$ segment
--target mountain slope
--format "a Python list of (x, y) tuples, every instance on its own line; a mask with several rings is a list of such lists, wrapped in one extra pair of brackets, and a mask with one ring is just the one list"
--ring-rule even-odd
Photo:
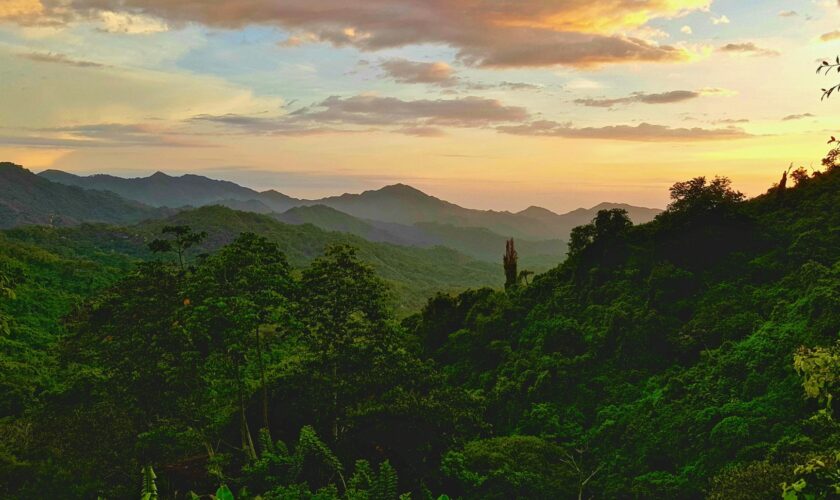
[(518, 213), (500, 211), (468, 209), (426, 194), (412, 187), (398, 184), (372, 191), (366, 191), (360, 194), (348, 194), (320, 199), (319, 203), (360, 218), (410, 225), (418, 223), (434, 223), (462, 227), (482, 227), (502, 236), (538, 240), (566, 239), (573, 228), (591, 221), (599, 210), (611, 208), (626, 208), (635, 224), (651, 221), (661, 210), (605, 203), (589, 209), (581, 209), (562, 215), (535, 206)]
[[(421, 222), (411, 225), (360, 219), (323, 205), (313, 205), (304, 207), (297, 207), (281, 214), (273, 215), (275, 219), (292, 224), (312, 224), (322, 229), (350, 233), (371, 241), (426, 248), (442, 246), (454, 249), (476, 259), (496, 264), (501, 261), (501, 253), (505, 246), (507, 238), (482, 227), (457, 227), (452, 225), (429, 222)], [(559, 239), (538, 241), (519, 239), (515, 242), (520, 256), (520, 263), (523, 268), (542, 271), (555, 266), (565, 257), (566, 243)]]
[(325, 231), (310, 224), (294, 225), (283, 223), (264, 215), (237, 211), (219, 206), (209, 206), (183, 211), (164, 219), (146, 221), (135, 226), (121, 227), (90, 225), (59, 230), (45, 227), (29, 227), (6, 231), (5, 236), (10, 240), (36, 246), (68, 258), (80, 259), (113, 254), (145, 259), (154, 258), (147, 249), (147, 243), (158, 237), (164, 225), (187, 225), (198, 231), (207, 231), (208, 237), (193, 253), (211, 252), (232, 241), (242, 232), (254, 232), (276, 242), (294, 267), (302, 267), (321, 254), (327, 245), (345, 243), (358, 247), (360, 258), (374, 266), (376, 272), (393, 286), (397, 300), (397, 311), (402, 315), (418, 310), (427, 298), (437, 292), (451, 292), (486, 286), (499, 287), (503, 280), (502, 266), (478, 261), (449, 248), (419, 248), (372, 242), (351, 234)]
[(51, 181), (38, 176), (18, 165), (6, 162), (0, 164), (0, 228), (7, 228), (21, 225), (38, 224), (65, 226), (86, 222), (131, 223), (149, 218), (162, 216), (168, 212), (124, 199), (111, 192), (88, 190)]
[(91, 189), (111, 191), (125, 198), (158, 207), (165, 206), (175, 208), (185, 206), (201, 206), (211, 204), (233, 204), (234, 201), (247, 202), (257, 201), (275, 211), (289, 208), (293, 199), (275, 191), (269, 191), (264, 194), (228, 181), (215, 180), (203, 176), (188, 174), (180, 176), (171, 176), (161, 172), (157, 172), (148, 177), (124, 178), (103, 174), (80, 176), (57, 170), (45, 170), (38, 175), (55, 182)]
[[(567, 239), (572, 228), (590, 222), (601, 208), (626, 208), (635, 224), (650, 221), (661, 210), (606, 203), (587, 209), (580, 209), (561, 215), (540, 207), (531, 207), (518, 213), (469, 209), (426, 194), (408, 185), (397, 184), (356, 194), (346, 194), (314, 200), (304, 200), (293, 198), (273, 190), (260, 192), (226, 181), (219, 181), (196, 175), (170, 176), (159, 172), (149, 177), (128, 179), (105, 175), (79, 176), (55, 170), (46, 170), (39, 175), (54, 181), (82, 187), (109, 190), (125, 197), (155, 206), (181, 207), (186, 205), (197, 206), (218, 204), (265, 213), (267, 209), (280, 213), (296, 207), (322, 205), (364, 220), (412, 226), (417, 223), (434, 223), (467, 228), (485, 228), (501, 236), (538, 240)], [(432, 244), (422, 235), (408, 235), (409, 240), (419, 238), (425, 244)], [(388, 228), (381, 227), (371, 232), (373, 238), (384, 238), (379, 232)], [(400, 228), (392, 228), (391, 233), (398, 233)]]
[[(819, 457), (836, 457), (838, 425), (816, 412), (836, 414), (838, 403), (810, 400), (802, 395), (818, 369), (794, 371), (794, 357), (816, 346), (833, 346), (831, 358), (819, 358), (816, 365), (833, 379), (826, 385), (836, 391), (838, 334), (840, 322), (840, 166), (781, 192), (775, 190), (747, 202), (720, 200), (713, 189), (687, 194), (680, 205), (643, 226), (606, 229), (557, 268), (535, 278), (530, 286), (516, 292), (465, 293), (456, 298), (435, 298), (412, 324), (446, 374), (461, 387), (488, 395), (488, 425), (494, 429), (494, 439), (478, 438), (458, 449), (460, 489), (450, 490), (454, 496), (485, 497), (503, 491), (516, 497), (524, 474), (545, 474), (522, 463), (503, 479), (476, 491), (473, 478), (515, 463), (513, 450), (519, 435), (537, 436), (542, 443), (573, 443), (598, 474), (586, 494), (595, 498), (767, 498), (780, 496), (780, 483), (792, 484), (803, 474), (794, 467)], [(559, 481), (534, 498), (566, 498), (576, 496)]]

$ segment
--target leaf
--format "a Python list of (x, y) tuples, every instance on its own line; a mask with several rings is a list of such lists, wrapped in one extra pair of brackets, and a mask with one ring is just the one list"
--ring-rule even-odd
[(221, 485), (216, 491), (215, 496), (217, 500), (235, 500), (234, 496), (231, 490), (225, 485)]

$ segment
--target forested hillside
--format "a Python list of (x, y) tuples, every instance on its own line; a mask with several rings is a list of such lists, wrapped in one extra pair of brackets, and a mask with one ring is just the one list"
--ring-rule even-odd
[[(389, 282), (445, 281), (468, 261), (432, 252), (389, 254), (398, 249), (218, 207), (209, 207), (119, 230), (90, 225), (75, 229), (28, 228), (7, 232), (1, 241), (3, 417), (0, 421), (0, 494), (14, 498), (127, 498), (154, 489), (162, 499), (216, 493), (218, 497), (394, 499), (401, 498), (778, 498), (829, 498), (838, 490), (840, 431), (832, 415), (840, 372), (840, 168), (828, 157), (825, 172), (793, 171), (792, 179), (749, 201), (724, 178), (698, 178), (673, 185), (669, 209), (647, 224), (634, 226), (623, 209), (607, 209), (572, 232), (566, 262), (531, 279), (518, 272), (516, 249), (509, 244), (505, 260), (506, 286), (432, 296), (420, 312), (398, 321)], [(409, 276), (390, 268), (389, 261), (431, 259)]]
[(267, 216), (254, 213), (241, 212), (218, 206), (209, 206), (196, 209), (183, 211), (164, 219), (151, 220), (134, 226), (118, 227), (89, 224), (74, 228), (55, 229), (35, 226), (8, 230), (5, 234), (7, 240), (29, 244), (61, 256), (90, 261), (93, 265), (105, 257), (131, 258), (137, 261), (152, 258), (153, 254), (147, 247), (148, 243), (158, 237), (164, 226), (185, 225), (208, 233), (209, 237), (198, 244), (193, 250), (197, 254), (211, 253), (228, 244), (243, 232), (252, 232), (265, 237), (279, 247), (294, 268), (304, 267), (332, 244), (350, 244), (356, 248), (361, 259), (370, 264), (390, 286), (392, 297), (390, 301), (400, 317), (418, 311), (429, 296), (440, 291), (460, 291), (471, 287), (500, 286), (504, 278), (500, 265), (477, 261), (449, 248), (438, 247), (426, 249), (372, 242), (346, 233), (324, 231), (311, 225), (293, 225), (280, 223)]
[(137, 202), (126, 200), (110, 192), (83, 189), (52, 182), (38, 176), (18, 165), (6, 162), (0, 162), (0, 229), (31, 224), (66, 226), (87, 222), (131, 223), (154, 217), (161, 217), (172, 212), (164, 209), (156, 209)]

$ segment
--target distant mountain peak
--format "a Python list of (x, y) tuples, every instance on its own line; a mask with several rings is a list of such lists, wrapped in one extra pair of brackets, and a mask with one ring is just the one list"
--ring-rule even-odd
[(7, 162), (3, 161), (5, 162), (0, 162), (0, 169), (9, 170), (27, 170), (22, 166), (11, 162)]
[(152, 174), (149, 178), (158, 179), (168, 179), (173, 177), (161, 171), (156, 171), (156, 172)]
[(395, 183), (397, 184), (388, 185), (381, 188), (376, 191), (384, 193), (405, 194), (416, 195), (414, 196), (421, 195), (427, 197), (429, 195), (418, 189), (412, 186), (406, 184), (400, 183)]
[(552, 216), (559, 215), (554, 212), (548, 209), (538, 206), (532, 205), (527, 208), (517, 213), (517, 215), (534, 216)]

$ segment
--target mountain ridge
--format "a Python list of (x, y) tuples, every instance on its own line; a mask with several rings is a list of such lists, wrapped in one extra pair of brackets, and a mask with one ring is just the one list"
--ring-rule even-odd
[(161, 217), (171, 213), (171, 210), (151, 207), (136, 201), (125, 199), (110, 191), (104, 190), (90, 190), (51, 181), (35, 174), (22, 166), (9, 162), (0, 162), (0, 224), (0, 228), (8, 228), (21, 225), (37, 225), (67, 226), (85, 222), (124, 223), (135, 223), (145, 219)]
[[(462, 227), (484, 227), (502, 236), (537, 240), (566, 239), (572, 228), (587, 223), (603, 208), (626, 208), (634, 223), (643, 223), (653, 219), (662, 210), (615, 203), (602, 203), (589, 209), (580, 208), (564, 214), (558, 214), (542, 207), (532, 206), (518, 212), (472, 209), (435, 197), (405, 183), (391, 184), (378, 189), (308, 200), (291, 197), (273, 189), (260, 192), (229, 181), (217, 180), (195, 174), (172, 176), (159, 171), (149, 177), (123, 178), (105, 174), (81, 176), (57, 170), (47, 170), (38, 174), (53, 181), (83, 187), (111, 190), (124, 197), (157, 206), (165, 203), (173, 207), (218, 204), (239, 208), (242, 202), (257, 201), (279, 214), (300, 206), (323, 205), (363, 220), (410, 225), (418, 223), (436, 223)], [(185, 195), (184, 190), (191, 183), (195, 189)], [(258, 205), (258, 213), (264, 213), (265, 209)]]

